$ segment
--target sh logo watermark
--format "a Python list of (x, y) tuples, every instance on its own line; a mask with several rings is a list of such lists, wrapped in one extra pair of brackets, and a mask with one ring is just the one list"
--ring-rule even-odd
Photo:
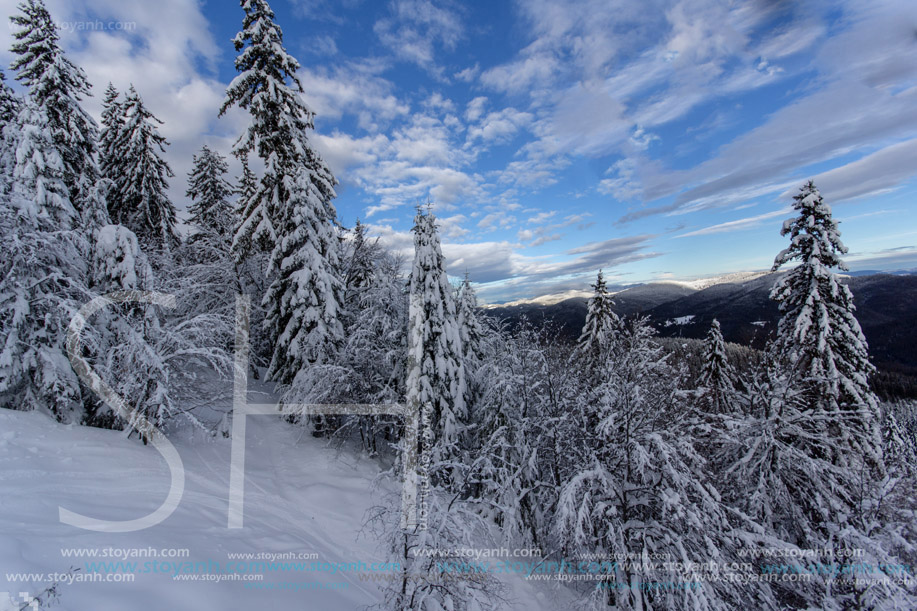
[[(426, 529), (427, 468), (429, 457), (419, 447), (422, 407), (397, 404), (300, 404), (248, 403), (247, 384), (250, 352), (249, 333), (250, 302), (247, 296), (238, 295), (236, 301), (231, 449), (228, 507), (228, 529), (243, 528), (246, 419), (251, 416), (266, 415), (349, 415), (354, 416), (391, 415), (404, 417), (402, 510), (401, 529)], [(135, 519), (119, 521), (97, 519), (59, 507), (59, 519), (63, 523), (87, 530), (103, 532), (132, 532), (152, 527), (167, 519), (179, 505), (184, 491), (185, 474), (181, 458), (175, 447), (158, 428), (143, 415), (128, 407), (124, 399), (95, 372), (83, 356), (82, 333), (91, 315), (111, 305), (126, 303), (148, 303), (171, 309), (175, 307), (175, 295), (146, 291), (119, 291), (95, 298), (82, 307), (69, 324), (66, 345), (67, 353), (74, 370), (82, 381), (119, 415), (132, 425), (162, 456), (170, 470), (170, 489), (163, 503), (151, 513)]]

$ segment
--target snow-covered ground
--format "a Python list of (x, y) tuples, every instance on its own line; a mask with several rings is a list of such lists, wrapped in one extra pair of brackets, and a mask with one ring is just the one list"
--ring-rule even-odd
[(676, 326), (684, 326), (693, 323), (695, 315), (687, 315), (685, 316), (677, 317), (673, 319), (666, 320), (664, 324), (665, 327)]
[(496, 304), (485, 304), (480, 307), (487, 309), (510, 307), (529, 304), (546, 306), (555, 304), (569, 299), (580, 298), (588, 298), (592, 296), (593, 291), (581, 290), (574, 289), (558, 293), (544, 295), (529, 299), (522, 299)]
[[(248, 418), (244, 529), (226, 529), (231, 440), (222, 438), (175, 439), (187, 475), (181, 505), (162, 524), (141, 531), (119, 534), (91, 532), (60, 523), (58, 506), (101, 519), (120, 520), (136, 518), (153, 511), (164, 499), (169, 486), (169, 472), (158, 452), (121, 432), (58, 424), (43, 413), (0, 410), (0, 588), (21, 603), (20, 591), (35, 595), (50, 584), (47, 578), (22, 582), (12, 574), (65, 573), (76, 567), (76, 579), (86, 579), (92, 562), (137, 562), (133, 571), (124, 565), (111, 567), (116, 580), (131, 572), (134, 582), (63, 582), (55, 609), (66, 611), (183, 610), (288, 609), (342, 610), (363, 608), (381, 600), (377, 584), (360, 580), (359, 573), (285, 569), (278, 563), (371, 563), (385, 560), (373, 535), (362, 528), (367, 511), (395, 489), (395, 482), (386, 476), (373, 485), (382, 470), (378, 462), (349, 449), (339, 450), (271, 416)], [(227, 569), (228, 553), (303, 554), (302, 560), (275, 560), (275, 570), (264, 572), (263, 582), (181, 580), (174, 579), (171, 570), (189, 571), (187, 562), (206, 564), (197, 574), (212, 573), (213, 562)], [(531, 582), (512, 576), (506, 584), (517, 609), (564, 608), (571, 593), (553, 584)], [(129, 554), (148, 553), (149, 549), (188, 549), (188, 557), (111, 557), (113, 550), (143, 550)], [(64, 557), (62, 549), (108, 550), (109, 557)], [(13, 608), (0, 593), (0, 611)]]

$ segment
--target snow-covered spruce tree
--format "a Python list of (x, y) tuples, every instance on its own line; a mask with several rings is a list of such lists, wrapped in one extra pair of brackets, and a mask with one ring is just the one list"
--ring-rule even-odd
[(720, 322), (714, 318), (704, 343), (703, 352), (703, 363), (697, 386), (699, 393), (698, 400), (703, 411), (707, 413), (726, 413), (738, 409), (735, 382), (736, 373), (727, 356), (724, 339), (720, 327)]
[(268, 307), (266, 323), (274, 340), (274, 352), (268, 372), (270, 378), (282, 384), (292, 383), (296, 375), (309, 365), (330, 361), (343, 340), (340, 302), (343, 285), (336, 273), (339, 264), (336, 213), (330, 199), (335, 195), (331, 187), (334, 180), (324, 163), (310, 155), (301, 160), (302, 166), (287, 168), (291, 173), (282, 180), (290, 190), (278, 217), (278, 242), (271, 254), (271, 268), (278, 273), (266, 292), (265, 301)]
[[(751, 386), (749, 416), (724, 419), (718, 461), (725, 499), (764, 526), (769, 536), (788, 545), (811, 549), (861, 550), (856, 562), (874, 565), (899, 563), (892, 553), (908, 552), (900, 547), (903, 521), (883, 500), (887, 483), (879, 438), (877, 406), (865, 382), (871, 367), (867, 359), (866, 344), (853, 313), (852, 297), (831, 269), (842, 265), (839, 256), (844, 251), (835, 222), (814, 185), (810, 181), (794, 199), (800, 216), (785, 223), (782, 233), (791, 235), (791, 246), (777, 257), (775, 268), (795, 259), (800, 263), (777, 282), (772, 292), (783, 313), (776, 338)], [(903, 609), (914, 605), (914, 593), (893, 580), (877, 581), (865, 588), (845, 576), (817, 575), (804, 584), (771, 584), (783, 605), (829, 609), (882, 608), (882, 601), (893, 601)]]
[(257, 192), (259, 183), (258, 178), (249, 166), (247, 153), (239, 158), (242, 166), (242, 174), (238, 177), (236, 189), (235, 188), (234, 193), (237, 197), (236, 207), (241, 217), (242, 208), (246, 202), (252, 199)]
[(22, 212), (36, 220), (41, 216), (45, 221), (44, 230), (70, 230), (78, 224), (78, 213), (72, 203), (64, 177), (64, 164), (58, 148), (54, 143), (47, 127), (47, 115), (44, 108), (35, 103), (32, 98), (28, 98), (22, 106), (15, 127), (14, 140), (16, 144), (14, 173), (15, 189), (19, 197), (16, 201), (22, 203), (27, 200), (33, 200)]
[(142, 246), (150, 255), (169, 252), (179, 243), (175, 228), (177, 220), (175, 207), (169, 199), (167, 178), (175, 176), (162, 155), (168, 142), (158, 131), (156, 124), (162, 124), (147, 108), (132, 85), (121, 107), (123, 121), (114, 140), (111, 172), (114, 183), (109, 200), (112, 205), (109, 210), (112, 220), (130, 229), (139, 239)]
[[(340, 360), (350, 368), (349, 379), (361, 403), (396, 403), (404, 400), (407, 363), (408, 298), (406, 279), (400, 271), (403, 267), (401, 259), (380, 248), (368, 248), (373, 271), (369, 283), (348, 302), (350, 326)], [(398, 420), (383, 415), (359, 418), (361, 441), (366, 449), (374, 453), (379, 450), (378, 440), (393, 443), (398, 427)]]
[(188, 176), (188, 188), (185, 194), (192, 199), (192, 204), (189, 208), (190, 220), (199, 233), (215, 237), (229, 245), (235, 225), (235, 217), (230, 199), (234, 189), (224, 177), (228, 172), (228, 165), (225, 158), (205, 145), (193, 159), (193, 167)]
[[(96, 230), (90, 269), (90, 288), (96, 293), (101, 295), (124, 290), (152, 290), (155, 284), (152, 269), (140, 248), (136, 236), (128, 229), (120, 225), (107, 225)], [(108, 307), (97, 313), (94, 317), (90, 328), (84, 337), (84, 344), (92, 353), (92, 359), (100, 372), (116, 372), (126, 365), (123, 358), (115, 358), (114, 352), (123, 343), (130, 345), (127, 354), (146, 352), (148, 348), (142, 334), (138, 335), (132, 328), (159, 327), (159, 321), (152, 309), (140, 304), (122, 304)], [(102, 428), (123, 429), (126, 421), (97, 397), (91, 397), (87, 400), (83, 423)], [(132, 384), (123, 387), (124, 380), (136, 376), (136, 371), (126, 368), (121, 370), (122, 376), (112, 375), (113, 387), (137, 392), (137, 388)], [(144, 369), (142, 374), (153, 377), (155, 372)], [(131, 396), (132, 403), (137, 396)]]
[(88, 297), (84, 280), (87, 274), (85, 257), (88, 247), (82, 233), (75, 230), (79, 215), (71, 203), (64, 179), (64, 163), (50, 137), (43, 108), (30, 100), (22, 106), (15, 123), (6, 130), (16, 144), (13, 190), (0, 195), (0, 351), (0, 405), (14, 409), (46, 409), (62, 422), (77, 422), (82, 417), (81, 388), (64, 352), (64, 340), (67, 326), (73, 314)]
[(840, 281), (833, 269), (846, 270), (840, 256), (847, 252), (830, 209), (810, 180), (794, 198), (794, 208), (800, 215), (785, 222), (780, 235), (790, 236), (790, 246), (777, 255), (773, 267), (774, 271), (791, 262), (799, 263), (778, 280), (771, 292), (771, 298), (778, 302), (781, 314), (773, 349), (780, 365), (790, 376), (804, 411), (829, 416), (825, 421), (830, 442), (823, 450), (835, 465), (859, 468), (863, 460), (873, 469), (881, 469), (882, 463), (877, 400), (868, 384), (868, 377), (875, 369), (869, 361), (867, 342), (854, 315), (855, 307), (850, 289)]
[(251, 122), (236, 144), (233, 152), (240, 157), (254, 150), (264, 162), (265, 168), (256, 192), (242, 204), (242, 218), (232, 245), (239, 259), (243, 258), (260, 244), (272, 247), (270, 271), (276, 274), (265, 296), (267, 311), (266, 324), (274, 350), (268, 372), (270, 378), (284, 386), (295, 385), (295, 377), (310, 365), (329, 362), (343, 340), (340, 306), (342, 283), (336, 274), (339, 264), (337, 215), (333, 203), (335, 178), (313, 148), (307, 132), (313, 128), (314, 114), (300, 98), (301, 86), (296, 74), (300, 64), (283, 48), (282, 33), (267, 2), (263, 0), (241, 0), (244, 12), (243, 27), (234, 40), (237, 52), (236, 67), (240, 73), (228, 87), (221, 114), (234, 105), (250, 112)]
[(431, 472), (435, 483), (449, 488), (460, 487), (464, 469), (456, 460), (460, 455), (460, 442), (465, 433), (466, 419), (464, 368), (462, 362), (462, 349), (452, 288), (447, 277), (434, 215), (418, 208), (413, 227), (415, 253), (410, 280), (409, 328), (407, 402), (411, 409), (424, 413), (429, 423)]
[(234, 237), (242, 221), (245, 203), (251, 201), (258, 191), (259, 181), (255, 174), (250, 168), (247, 154), (238, 155), (242, 166), (242, 174), (237, 177), (233, 203), (236, 222), (230, 237), (230, 252), (235, 264), (235, 270), (240, 292), (249, 296), (251, 304), (251, 370), (256, 379), (260, 376), (261, 369), (266, 368), (272, 356), (273, 349), (264, 324), (266, 313), (263, 299), (272, 278), (268, 271), (270, 267), (270, 247), (264, 245), (242, 255), (240, 251), (234, 250)]
[(178, 250), (181, 265), (174, 269), (168, 280), (183, 288), (179, 297), (179, 313), (184, 315), (211, 314), (220, 315), (231, 321), (234, 315), (235, 294), (242, 290), (242, 284), (230, 251), (232, 234), (237, 218), (231, 199), (233, 188), (224, 177), (229, 168), (224, 157), (205, 146), (199, 154), (194, 156), (194, 165), (188, 176), (187, 196), (192, 199), (190, 221), (195, 231)]
[(18, 72), (16, 78), (28, 87), (31, 99), (44, 112), (46, 122), (43, 126), (51, 143), (56, 147), (63, 163), (62, 177), (72, 204), (83, 221), (83, 227), (90, 230), (108, 222), (103, 200), (104, 196), (98, 189), (99, 172), (95, 159), (99, 128), (80, 103), (83, 97), (91, 95), (91, 86), (82, 70), (66, 58), (60, 46), (56, 27), (42, 0), (27, 0), (18, 5), (19, 14), (11, 17), (12, 24), (21, 28), (14, 33), (15, 41), (10, 50), (17, 56), (10, 66)]
[[(343, 306), (344, 314), (345, 341), (338, 360), (347, 373), (346, 381), (341, 386), (350, 395), (347, 401), (361, 403), (394, 403), (403, 401), (406, 370), (408, 306), (407, 295), (407, 282), (401, 273), (403, 259), (389, 252), (381, 246), (378, 239), (369, 239), (365, 225), (357, 220), (350, 240), (345, 241), (345, 286)], [(365, 416), (349, 420), (342, 432), (357, 426), (363, 448), (374, 454), (379, 451), (378, 439), (393, 442), (398, 421), (386, 416)]]
[(120, 94), (114, 86), (109, 82), (103, 100), (103, 109), (101, 115), (101, 127), (99, 135), (99, 171), (101, 177), (110, 181), (106, 195), (107, 209), (117, 208), (113, 187), (118, 176), (118, 170), (120, 162), (116, 145), (117, 139), (124, 122), (124, 108), (118, 99)]
[(380, 248), (377, 240), (368, 241), (366, 228), (358, 218), (352, 232), (353, 236), (350, 242), (350, 250), (344, 258), (347, 262), (345, 277), (346, 299), (349, 303), (351, 297), (370, 284), (373, 273), (373, 261)]
[(6, 83), (4, 73), (0, 69), (0, 197), (6, 197), (12, 189), (15, 166), (15, 153), (17, 145), (16, 140), (17, 128), (16, 123), (20, 108), (21, 101)]
[(483, 316), (478, 307), (477, 296), (466, 271), (464, 279), (457, 292), (457, 320), (462, 348), (462, 355), (466, 386), (465, 397), (466, 408), (470, 414), (475, 411), (482, 392), (483, 383), (480, 370), (484, 357), (486, 332)]
[(0, 69), (0, 131), (15, 120), (21, 102), (6, 82), (6, 77), (3, 71)]
[(587, 305), (587, 313), (585, 323), (581, 334), (578, 340), (574, 357), (588, 374), (600, 370), (611, 351), (613, 342), (620, 328), (621, 321), (613, 310), (614, 302), (608, 291), (601, 269), (597, 276), (596, 283), (592, 286), (594, 293)]
[[(376, 240), (361, 239), (356, 229), (353, 239), (348, 240), (345, 255), (348, 278), (343, 305), (344, 341), (334, 362), (311, 367), (298, 378), (298, 383), (288, 396), (298, 402), (315, 403), (399, 403), (404, 402), (407, 355), (408, 302), (402, 260), (379, 246)], [(358, 434), (363, 449), (372, 454), (377, 454), (395, 441), (402, 419), (389, 416), (370, 416), (348, 417), (334, 416), (323, 418), (323, 425), (342, 438)]]
[(15, 139), (16, 121), (21, 105), (21, 101), (7, 84), (4, 73), (0, 69), (0, 196), (9, 192), (12, 186), (12, 178), (15, 166), (15, 152), (16, 144)]
[[(668, 364), (660, 346), (651, 339), (654, 333), (644, 318), (630, 321), (618, 333), (613, 358), (605, 362), (604, 378), (594, 394), (588, 431), (583, 431), (587, 454), (561, 488), (554, 532), (567, 555), (594, 553), (633, 560), (601, 567), (604, 584), (591, 592), (591, 600), (596, 606), (613, 605), (618, 609), (733, 609), (742, 604), (763, 608), (775, 607), (766, 584), (736, 584), (727, 579), (702, 578), (698, 568), (681, 570), (665, 563), (646, 562), (649, 558), (665, 556), (679, 563), (736, 562), (736, 549), (746, 537), (737, 527), (750, 527), (720, 501), (719, 495), (704, 478), (706, 462), (693, 448), (693, 440), (684, 427), (687, 411), (675, 399), (679, 374)], [(657, 588), (651, 584), (698, 582), (697, 589)]]

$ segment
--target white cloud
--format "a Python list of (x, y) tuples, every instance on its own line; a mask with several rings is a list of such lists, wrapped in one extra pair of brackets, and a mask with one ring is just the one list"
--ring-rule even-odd
[(507, 93), (521, 93), (536, 84), (550, 79), (558, 69), (558, 63), (556, 59), (547, 55), (538, 55), (525, 58), (514, 62), (489, 69), (482, 73), (480, 79), (482, 83), (493, 89)]
[[(862, 4), (849, 2), (842, 10), (846, 28), (825, 41), (822, 30), (787, 51), (787, 55), (819, 43), (813, 67), (818, 75), (807, 80), (808, 88), (796, 93), (797, 98), (771, 114), (761, 126), (744, 133), (720, 148), (714, 157), (690, 169), (673, 171), (658, 166), (644, 173), (645, 199), (649, 201), (676, 194), (673, 204), (647, 209), (623, 218), (629, 220), (654, 214), (694, 210), (738, 202), (743, 198), (783, 189), (798, 181), (806, 167), (833, 161), (853, 153), (887, 148), (904, 138), (917, 137), (917, 47), (914, 43), (914, 25), (917, 21), (917, 5), (890, 2)], [(890, 148), (883, 156), (825, 174), (822, 179), (837, 181), (848, 175), (844, 188), (837, 187), (837, 198), (861, 196), (891, 188), (917, 173), (917, 169), (908, 169), (907, 158)], [(801, 26), (794, 25), (765, 41), (756, 49), (775, 58), (780, 44), (799, 37)]]
[(454, 112), (455, 108), (455, 105), (452, 100), (445, 98), (441, 93), (437, 92), (426, 99), (423, 103), (424, 108), (431, 110), (442, 112)]
[(320, 119), (340, 119), (345, 113), (357, 116), (360, 127), (371, 132), (378, 131), (389, 124), (394, 118), (409, 114), (410, 106), (391, 94), (393, 87), (392, 83), (378, 76), (377, 72), (384, 67), (370, 63), (356, 64), (347, 64), (337, 65), (333, 71), (322, 69), (302, 69), (299, 74), (304, 90), (303, 98)]
[(598, 192), (605, 194), (610, 194), (620, 201), (629, 201), (635, 199), (641, 192), (641, 185), (635, 176), (636, 170), (636, 164), (632, 159), (626, 158), (615, 162), (605, 173), (616, 177), (603, 179), (598, 183)]
[(512, 226), (517, 221), (516, 217), (508, 214), (504, 211), (496, 211), (488, 214), (479, 220), (477, 226), (482, 230), (487, 231), (491, 231), (498, 228), (507, 228)]
[(728, 233), (755, 228), (776, 217), (784, 216), (792, 212), (792, 208), (788, 207), (778, 210), (763, 214), (718, 224), (697, 230), (675, 236), (675, 238), (682, 238), (720, 233)]
[(532, 224), (540, 224), (553, 217), (556, 216), (557, 212), (556, 210), (552, 210), (548, 211), (543, 211), (527, 219), (527, 223)]
[(437, 6), (428, 0), (394, 0), (391, 4), (392, 16), (378, 21), (373, 28), (382, 43), (386, 46), (400, 59), (413, 63), (439, 74), (442, 70), (435, 65), (435, 52), (434, 45), (438, 43), (451, 50), (464, 35), (461, 21), (457, 13), (441, 6)]
[[(817, 175), (813, 179), (818, 188), (830, 202), (838, 202), (858, 197), (885, 192), (913, 178), (917, 173), (917, 138), (889, 146), (855, 161)], [(796, 190), (783, 192), (782, 197), (795, 196)]]
[(465, 113), (465, 119), (470, 122), (475, 122), (482, 116), (484, 108), (488, 101), (487, 97), (479, 96), (471, 100), (467, 105)]
[(543, 244), (562, 239), (563, 235), (558, 233), (550, 234), (543, 235), (534, 240), (529, 246), (531, 247), (535, 247), (543, 245)]
[(505, 142), (524, 126), (530, 123), (534, 118), (532, 114), (519, 111), (513, 108), (506, 108), (499, 111), (489, 113), (476, 125), (468, 128), (468, 142), (472, 144), (479, 140), (484, 143)]
[(474, 81), (477, 77), (480, 72), (480, 66), (476, 63), (474, 66), (464, 69), (458, 72), (453, 75), (455, 79), (466, 83), (470, 83)]
[(338, 54), (338, 48), (335, 39), (327, 34), (323, 36), (318, 36), (310, 37), (306, 44), (306, 48), (312, 53), (319, 56), (333, 56)]
[(387, 153), (390, 147), (390, 142), (384, 134), (355, 138), (347, 134), (334, 131), (331, 135), (315, 134), (313, 140), (317, 148), (335, 176), (340, 177), (344, 176), (348, 170), (354, 166), (368, 165), (376, 162), (383, 155)]

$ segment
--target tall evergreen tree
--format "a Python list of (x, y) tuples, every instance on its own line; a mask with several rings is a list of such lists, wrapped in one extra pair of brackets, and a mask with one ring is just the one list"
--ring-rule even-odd
[(18, 113), (20, 101), (6, 82), (5, 74), (0, 69), (0, 133), (8, 125), (14, 121)]
[(269, 364), (273, 351), (273, 346), (264, 325), (266, 310), (263, 300), (271, 280), (269, 272), (270, 245), (263, 242), (244, 255), (234, 248), (236, 233), (242, 221), (246, 204), (257, 194), (259, 186), (258, 178), (249, 166), (248, 154), (238, 155), (242, 166), (242, 172), (236, 181), (235, 199), (233, 203), (236, 222), (230, 237), (230, 253), (235, 265), (235, 274), (241, 291), (249, 296), (252, 304), (251, 317), (252, 373), (257, 379), (260, 374), (260, 367), (265, 367)]
[(378, 247), (376, 242), (368, 242), (366, 234), (366, 227), (357, 219), (353, 231), (352, 248), (345, 276), (345, 284), (349, 293), (361, 290), (370, 284), (373, 274), (373, 264)]
[(193, 200), (189, 209), (191, 223), (203, 234), (211, 235), (219, 239), (229, 240), (235, 225), (234, 214), (230, 199), (234, 189), (224, 177), (228, 171), (228, 165), (225, 158), (205, 145), (198, 155), (194, 156), (192, 169), (188, 176), (188, 188), (185, 194)]
[[(114, 86), (109, 82), (103, 100), (103, 109), (101, 115), (101, 126), (99, 138), (99, 168), (101, 176), (114, 182), (116, 180), (119, 164), (118, 152), (116, 148), (116, 143), (124, 122), (124, 108), (118, 99), (120, 94)], [(109, 204), (110, 208), (115, 204)]]
[(465, 403), (469, 413), (476, 408), (483, 391), (483, 382), (481, 369), (484, 357), (486, 330), (478, 306), (476, 294), (466, 273), (457, 293), (457, 320), (462, 348), (462, 355), (466, 386)]
[(91, 95), (91, 86), (82, 70), (66, 58), (60, 46), (56, 27), (42, 0), (27, 0), (18, 5), (20, 13), (11, 17), (13, 24), (21, 28), (13, 34), (16, 40), (10, 49), (17, 55), (11, 66), (18, 73), (16, 78), (27, 86), (34, 103), (44, 111), (50, 141), (57, 149), (63, 163), (63, 181), (67, 187), (70, 200), (88, 227), (97, 227), (108, 221), (97, 185), (99, 173), (95, 158), (98, 135), (98, 126), (80, 104), (83, 97)]
[(64, 178), (64, 163), (49, 134), (46, 110), (29, 98), (22, 106), (15, 123), (6, 129), (16, 147), (13, 190), (0, 194), (0, 345), (0, 405), (14, 409), (46, 409), (62, 422), (78, 422), (81, 417), (81, 388), (64, 352), (64, 340), (68, 321), (88, 295), (84, 280), (87, 275), (85, 255), (89, 249), (83, 234), (76, 230), (78, 215), (71, 202)]
[(231, 252), (231, 236), (236, 225), (237, 213), (231, 200), (234, 189), (225, 178), (229, 168), (225, 158), (205, 145), (198, 155), (194, 156), (192, 169), (188, 176), (187, 196), (192, 198), (190, 223), (196, 229), (179, 250), (182, 265), (176, 273), (188, 288), (179, 305), (179, 310), (189, 314), (219, 314), (228, 320), (232, 319), (236, 294), (245, 288)]
[(773, 267), (774, 272), (791, 261), (799, 264), (778, 280), (771, 292), (771, 298), (778, 302), (781, 314), (773, 349), (779, 364), (789, 373), (806, 411), (828, 413), (832, 419), (828, 432), (836, 442), (826, 449), (836, 464), (855, 466), (862, 457), (875, 467), (881, 465), (878, 403), (868, 384), (868, 377), (875, 369), (869, 361), (867, 342), (854, 315), (855, 308), (849, 287), (841, 283), (833, 269), (847, 269), (839, 256), (848, 251), (841, 241), (837, 223), (813, 182), (809, 181), (794, 198), (794, 208), (800, 215), (785, 222), (780, 235), (790, 236), (790, 246), (777, 255)]
[(270, 271), (277, 273), (265, 296), (265, 304), (268, 308), (266, 323), (274, 350), (268, 372), (270, 378), (284, 385), (291, 384), (298, 372), (310, 364), (326, 362), (341, 343), (343, 334), (340, 303), (343, 284), (336, 274), (339, 267), (337, 216), (333, 203), (335, 179), (311, 145), (308, 133), (313, 127), (314, 114), (299, 97), (303, 87), (296, 76), (299, 64), (283, 47), (282, 31), (274, 22), (274, 14), (265, 0), (241, 0), (244, 12), (243, 27), (233, 41), (239, 53), (235, 65), (240, 73), (229, 86), (220, 114), (234, 105), (246, 110), (252, 115), (249, 127), (235, 145), (234, 153), (241, 157), (254, 150), (264, 162), (265, 168), (257, 190), (248, 200), (241, 203), (242, 218), (234, 239), (234, 249), (240, 260), (261, 246), (272, 247)]
[(581, 334), (577, 342), (575, 356), (589, 372), (594, 371), (608, 355), (617, 332), (620, 328), (621, 322), (617, 314), (613, 311), (614, 301), (609, 293), (601, 269), (597, 276), (596, 283), (592, 286), (594, 292), (587, 305), (587, 313), (585, 323)]
[(466, 420), (465, 389), (465, 376), (462, 361), (462, 349), (452, 288), (447, 277), (434, 215), (430, 212), (425, 214), (418, 208), (413, 229), (415, 252), (410, 281), (409, 328), (409, 363), (407, 385), (407, 401), (411, 408), (424, 415), (429, 427), (430, 457), (434, 465), (445, 465), (438, 477), (447, 485), (457, 484), (460, 474), (449, 462), (458, 455), (460, 440)]
[(541, 545), (549, 529), (548, 516), (555, 504), (555, 487), (547, 483), (549, 476), (542, 470), (550, 453), (551, 439), (549, 430), (557, 431), (559, 423), (551, 417), (548, 401), (550, 382), (549, 361), (542, 336), (524, 319), (511, 336), (498, 332), (493, 350), (487, 350), (480, 365), (480, 394), (469, 419), (474, 429), (470, 460), (469, 490), (482, 515), (486, 516), (499, 526), (507, 543), (533, 545)]
[(47, 129), (47, 115), (44, 109), (30, 98), (22, 105), (17, 122), (15, 139), (16, 145), (14, 177), (19, 198), (14, 201), (29, 204), (21, 210), (28, 216), (45, 218), (42, 230), (70, 230), (76, 225), (78, 214), (73, 205), (66, 185), (64, 164), (59, 148), (55, 146)]
[[(240, 216), (246, 202), (256, 195), (258, 187), (258, 178), (250, 168), (247, 155), (241, 155), (240, 159), (242, 166), (242, 174), (238, 177), (236, 189), (234, 193), (237, 197), (236, 209)], [(239, 229), (236, 226), (234, 230)]]
[(21, 105), (21, 101), (7, 84), (4, 73), (0, 69), (0, 197), (8, 194), (12, 187), (15, 164), (16, 135), (17, 131), (16, 124)]
[(169, 251), (177, 244), (176, 223), (176, 209), (168, 197), (168, 177), (175, 176), (168, 164), (162, 157), (167, 141), (158, 131), (156, 124), (161, 123), (146, 107), (132, 85), (123, 104), (123, 122), (113, 144), (114, 158), (118, 160), (112, 169), (115, 175), (111, 201), (113, 206), (109, 211), (113, 221), (127, 227), (136, 234), (142, 245), (153, 252)]
[(283, 48), (283, 31), (274, 21), (274, 14), (266, 0), (240, 0), (245, 13), (242, 30), (234, 38), (235, 49), (240, 52), (235, 61), (236, 68), (240, 73), (230, 85), (220, 111), (221, 117), (232, 105), (250, 111), (251, 121), (246, 131), (235, 144), (234, 153), (241, 158), (253, 152), (265, 162), (265, 170), (257, 191), (240, 204), (242, 217), (234, 242), (234, 249), (241, 258), (261, 245), (270, 251), (279, 240), (277, 224), (290, 196), (284, 177), (291, 175), (295, 166), (307, 163), (314, 164), (312, 181), (330, 206), (335, 179), (314, 152), (309, 141), (307, 130), (312, 129), (314, 114), (301, 99), (302, 86), (296, 74), (301, 64)]
[(703, 365), (698, 381), (698, 388), (701, 392), (700, 401), (706, 412), (711, 413), (726, 413), (735, 409), (736, 394), (735, 389), (735, 371), (728, 359), (725, 347), (725, 343), (718, 320), (714, 319), (704, 343), (703, 356)]
[(472, 286), (467, 272), (457, 293), (457, 319), (459, 326), (464, 358), (466, 362), (470, 362), (475, 365), (480, 362), (483, 351), (482, 345), (486, 332), (480, 317), (476, 292)]

